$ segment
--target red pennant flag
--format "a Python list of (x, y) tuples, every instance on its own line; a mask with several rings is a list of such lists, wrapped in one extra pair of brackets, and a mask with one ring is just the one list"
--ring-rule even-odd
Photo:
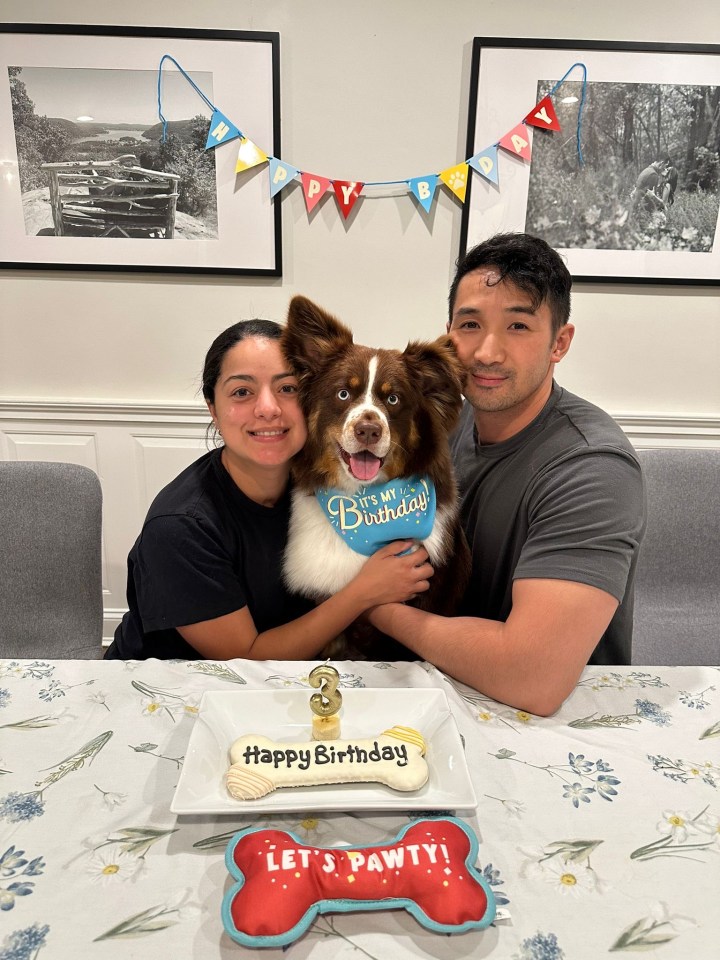
[(526, 126), (521, 122), (500, 140), (498, 145), (514, 155), (518, 156), (527, 161), (531, 160), (531, 153), (530, 136)]
[(344, 218), (346, 219), (350, 213), (358, 199), (364, 186), (364, 182), (352, 182), (336, 180), (333, 185), (337, 201)]
[(330, 180), (317, 175), (306, 173), (302, 173), (301, 178), (306, 204), (308, 212), (311, 212), (316, 205), (324, 195), (330, 186)]
[(561, 128), (550, 96), (545, 96), (525, 118), (524, 123), (544, 129), (556, 131), (560, 131)]

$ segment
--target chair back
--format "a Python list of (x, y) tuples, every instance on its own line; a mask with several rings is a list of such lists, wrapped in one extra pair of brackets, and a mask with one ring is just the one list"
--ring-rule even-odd
[(0, 658), (95, 659), (101, 657), (103, 614), (101, 560), (102, 494), (98, 476), (86, 467), (70, 463), (12, 461), (0, 463)]
[(638, 450), (646, 482), (648, 509), (647, 531), (640, 549), (636, 574), (632, 663), (652, 665), (720, 665), (720, 449), (670, 449)]

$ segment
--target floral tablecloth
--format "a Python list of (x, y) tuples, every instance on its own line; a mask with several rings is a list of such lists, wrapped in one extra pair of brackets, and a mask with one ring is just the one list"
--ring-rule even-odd
[[(481, 839), (478, 865), (495, 893), (501, 919), (485, 931), (445, 937), (427, 931), (403, 910), (323, 916), (288, 950), (264, 950), (263, 955), (328, 958), (496, 958), (500, 960), (584, 960), (639, 952), (665, 960), (720, 957), (720, 672), (717, 667), (587, 668), (574, 692), (555, 717), (537, 718), (482, 697), (424, 664), (337, 663), (344, 686), (427, 688), (445, 689), (464, 742), (478, 803), (476, 814), (459, 814)], [(417, 814), (397, 813), (176, 817), (169, 810), (203, 691), (306, 687), (311, 663), (231, 661), (223, 662), (0, 661), (0, 960), (181, 957), (208, 960), (253, 955), (223, 933), (219, 905), (231, 882), (223, 862), (226, 844), (235, 831), (249, 825), (281, 825), (314, 844), (379, 844), (388, 842)]]

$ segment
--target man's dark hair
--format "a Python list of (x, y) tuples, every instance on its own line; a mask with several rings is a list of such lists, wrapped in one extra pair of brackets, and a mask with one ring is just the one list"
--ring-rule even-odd
[(547, 303), (551, 312), (553, 337), (567, 321), (570, 315), (571, 275), (559, 254), (542, 239), (525, 233), (498, 234), (475, 246), (456, 262), (456, 272), (449, 292), (449, 317), (452, 322), (457, 290), (460, 282), (467, 274), (484, 267), (496, 267), (500, 275), (498, 282), (508, 281), (530, 296), (533, 310), (537, 310), (543, 303)]

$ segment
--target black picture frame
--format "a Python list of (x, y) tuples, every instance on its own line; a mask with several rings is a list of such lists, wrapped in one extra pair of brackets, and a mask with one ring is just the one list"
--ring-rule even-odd
[[(107, 115), (81, 128), (78, 116), (62, 117), (60, 141), (67, 153), (76, 155), (79, 143), (87, 181), (75, 189), (75, 169), (59, 171), (77, 192), (90, 191), (88, 184), (107, 183), (107, 157), (99, 168), (91, 167), (92, 151), (108, 153), (101, 138), (116, 143), (133, 156), (161, 149), (157, 128), (146, 136), (158, 120), (157, 72), (163, 55), (171, 56), (197, 83), (212, 104), (268, 156), (281, 155), (279, 34), (274, 32), (90, 25), (4, 24), (0, 26), (0, 220), (0, 266), (5, 268), (64, 269), (180, 274), (225, 274), (274, 277), (283, 276), (280, 196), (271, 199), (267, 164), (235, 174), (239, 138), (205, 152), (198, 147), (201, 124), (197, 121), (193, 145), (189, 145), (188, 112), (211, 119), (212, 111), (173, 63), (166, 59), (162, 72), (163, 113), (181, 154), (183, 149), (194, 150), (186, 167), (175, 157), (174, 170), (189, 170), (185, 178), (160, 180), (139, 162), (123, 161), (113, 179), (147, 180), (153, 196), (146, 222), (135, 218), (132, 230), (115, 227), (115, 209), (130, 210), (131, 206), (114, 199), (109, 237), (102, 221), (97, 235), (80, 235), (88, 220), (74, 221), (68, 235), (57, 236), (64, 228), (64, 211), (53, 210), (48, 190), (57, 170), (49, 166), (26, 141), (48, 129), (37, 122), (64, 110), (72, 115), (86, 99)], [(32, 94), (56, 108), (50, 113), (37, 106), (29, 133), (23, 109)], [(25, 87), (21, 106), (16, 88), (14, 112), (8, 67), (23, 67), (16, 77)], [(194, 184), (180, 203), (196, 214), (171, 211), (181, 182)], [(22, 139), (24, 183), (22, 187), (17, 134)], [(80, 217), (87, 217), (87, 204), (96, 203), (84, 195)], [(154, 76), (153, 104), (147, 104)], [(92, 223), (104, 216), (91, 210)], [(156, 230), (160, 209), (165, 220)], [(30, 199), (30, 186), (41, 192)], [(91, 134), (89, 140), (78, 140), (77, 135)], [(135, 183), (125, 191), (135, 194)]]
[[(531, 128), (532, 156), (530, 162), (498, 150), (498, 185), (472, 172), (468, 185), (461, 226), (460, 254), (493, 233), (523, 230), (543, 237), (564, 256), (575, 281), (703, 286), (720, 284), (720, 173), (716, 173), (720, 142), (713, 144), (708, 156), (698, 161), (690, 125), (702, 119), (701, 94), (715, 104), (720, 98), (720, 45), (475, 37), (473, 43), (467, 136), (467, 158), (497, 144), (570, 71), (552, 98), (561, 126), (561, 133)], [(628, 129), (611, 130), (611, 122), (621, 102), (626, 110), (618, 124), (636, 122), (635, 142), (612, 143), (612, 133), (628, 138)], [(659, 163), (658, 184), (650, 189), (640, 175), (652, 163)], [(579, 135), (577, 129), (584, 66), (587, 78)], [(673, 172), (659, 174), (669, 156), (679, 181), (672, 187)], [(577, 100), (574, 106), (561, 103), (566, 92)], [(584, 162), (579, 162), (578, 139)], [(664, 116), (672, 126), (663, 126)]]

